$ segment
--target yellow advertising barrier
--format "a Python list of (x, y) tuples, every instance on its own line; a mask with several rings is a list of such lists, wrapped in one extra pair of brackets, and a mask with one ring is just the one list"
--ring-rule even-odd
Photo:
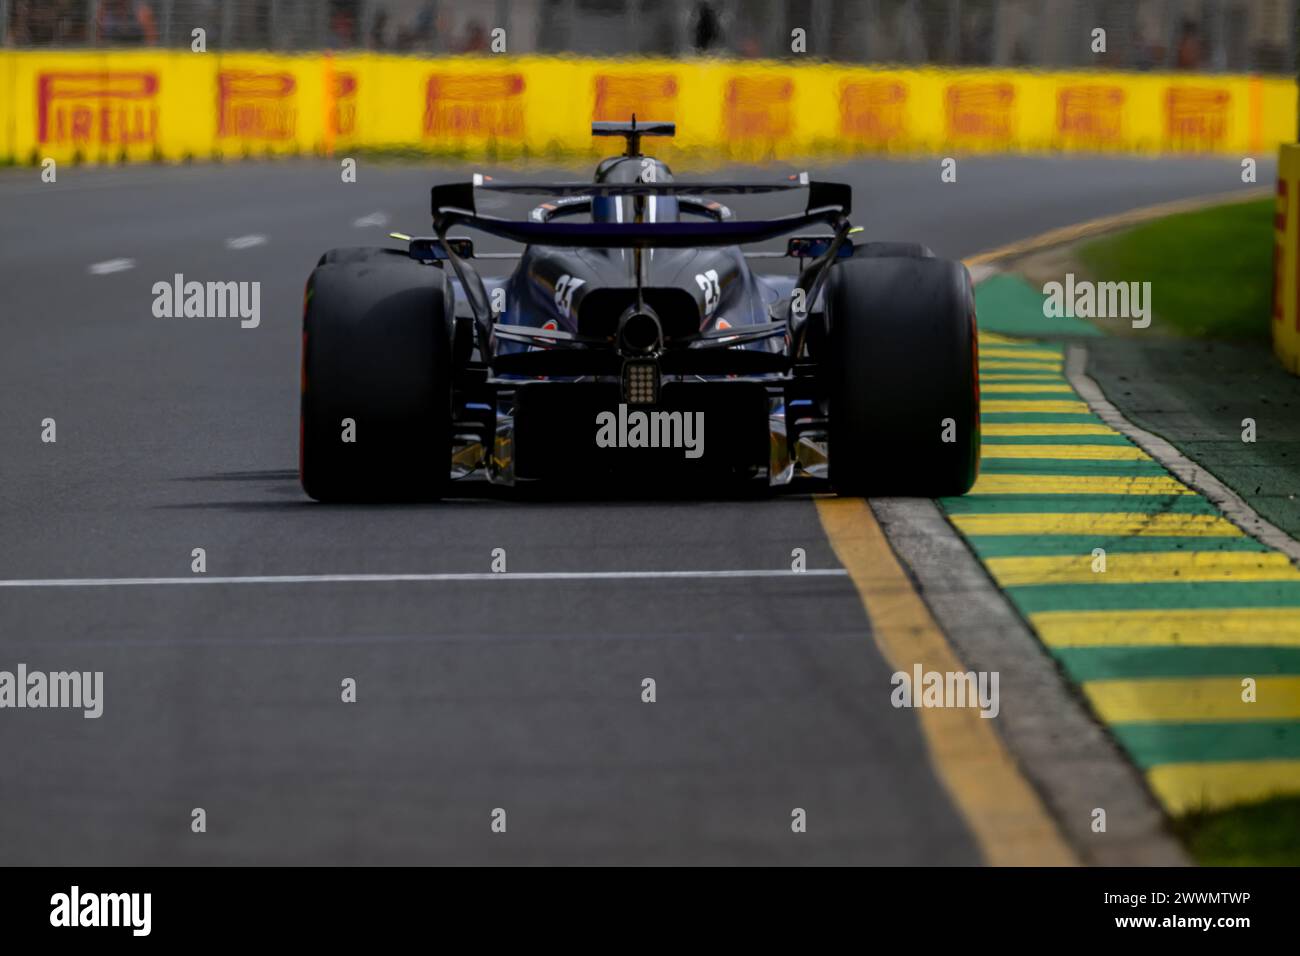
[(1300, 376), (1300, 145), (1286, 144), (1280, 148), (1274, 224), (1275, 228), (1274, 283), (1272, 318), (1274, 351), (1286, 369)]
[(1255, 154), (1295, 140), (1296, 86), (1286, 78), (1156, 73), (1022, 72), (999, 70), (881, 69), (843, 65), (712, 60), (615, 60), (474, 56), (435, 59), (363, 53), (290, 55), (131, 51), (0, 51), (0, 160), (106, 162), (323, 153), (352, 148), (400, 149), (477, 158), (585, 156), (600, 150), (588, 133), (591, 119), (676, 120), (679, 138), (664, 150), (722, 161), (890, 153), (961, 154), (1016, 151)]

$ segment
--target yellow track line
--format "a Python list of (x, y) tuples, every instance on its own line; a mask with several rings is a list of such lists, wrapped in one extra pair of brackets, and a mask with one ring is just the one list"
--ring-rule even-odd
[[(1108, 723), (1147, 722), (1229, 722), (1259, 720), (1300, 720), (1300, 677), (1243, 674), (1239, 677), (1163, 678), (1153, 679), (1086, 681), (1081, 686), (1097, 713)], [(1255, 701), (1243, 700), (1242, 678), (1255, 678)]]
[(1147, 771), (1148, 781), (1163, 804), (1175, 815), (1203, 809), (1212, 809), (1300, 792), (1300, 760), (1269, 760), (1226, 762), (1170, 764), (1156, 766)]
[(994, 347), (980, 349), (979, 355), (981, 359), (1001, 358), (1006, 359), (1063, 361), (1063, 356), (1059, 350), (1053, 350), (1037, 348), (1000, 348)]
[(1049, 372), (1060, 373), (1063, 367), (1063, 363), (1059, 361), (1055, 362), (1025, 361), (1005, 360), (994, 359), (980, 362), (981, 373), (985, 370), (1015, 370)]
[[(1078, 862), (1031, 786), (1025, 779), (989, 720), (970, 708), (918, 709), (920, 726), (937, 773), (990, 864), (1023, 866), (1072, 865)], [(872, 637), (883, 656), (896, 671), (910, 671), (919, 660), (928, 671), (966, 672), (899, 563), (867, 504), (861, 499), (821, 499), (815, 501), (824, 530), (841, 564), (849, 571), (870, 619)]]
[(949, 520), (968, 536), (991, 535), (1024, 535), (1028, 534), (1091, 535), (1110, 537), (1129, 536), (1189, 536), (1242, 537), (1244, 532), (1218, 515), (1169, 513), (988, 513), (984, 514), (949, 514)]
[(981, 431), (984, 436), (1062, 436), (1103, 435), (1108, 436), (1120, 434), (1115, 430), (1101, 423), (1011, 423), (983, 423)]
[(986, 399), (980, 402), (980, 412), (985, 413), (1040, 413), (1063, 414), (1089, 414), (1090, 410), (1086, 402), (1079, 400), (1041, 399)]
[(983, 444), (981, 450), (981, 458), (990, 460), (1017, 459), (1135, 461), (1150, 460), (1150, 456), (1135, 445), (1079, 445)]
[[(1025, 340), (1007, 336), (1002, 334), (980, 330), (979, 333), (979, 340), (982, 345), (1021, 345), (1025, 344)], [(964, 260), (969, 263), (972, 260)]]
[(1027, 385), (1031, 382), (1062, 382), (1066, 379), (1058, 372), (1045, 372), (1041, 375), (1026, 375), (1022, 372), (979, 372), (979, 385), (982, 390), (990, 381), (1005, 382), (1014, 382), (1018, 385)]
[(1063, 381), (1059, 383), (1048, 383), (1028, 382), (1018, 383), (1014, 381), (1006, 382), (1001, 381), (990, 383), (981, 381), (980, 386), (981, 393), (1040, 393), (1074, 394), (1073, 388)]
[(1181, 582), (1227, 582), (1300, 580), (1300, 572), (1285, 555), (1275, 552), (1194, 551), (1190, 552), (1160, 552), (1112, 553), (1107, 556), (1105, 571), (1093, 571), (1094, 560), (1091, 553), (1065, 556), (995, 557), (983, 559), (986, 566), (1002, 587), (1027, 586), (1045, 584), (1172, 583)]
[(1030, 374), (1022, 372), (989, 372), (983, 369), (980, 374), (980, 381), (981, 389), (986, 383), (993, 382), (1025, 384), (1036, 383), (1062, 383), (1066, 381), (1061, 372), (1048, 370), (1039, 374)]
[(1109, 611), (1049, 611), (1033, 613), (1028, 618), (1045, 644), (1054, 647), (1261, 646), (1300, 647), (1300, 607), (1279, 608), (1179, 609), (1152, 609)]
[(1194, 495), (1194, 491), (1172, 477), (1156, 476), (1120, 477), (1098, 475), (1021, 475), (994, 473), (987, 473), (980, 476), (969, 493), (974, 495), (985, 494), (1005, 494), (1026, 495), (1041, 494), (1064, 495), (1099, 494), (1134, 495)]

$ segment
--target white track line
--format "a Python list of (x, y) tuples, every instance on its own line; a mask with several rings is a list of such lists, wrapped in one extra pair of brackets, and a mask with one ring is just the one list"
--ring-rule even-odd
[(1122, 433), (1158, 461), (1184, 483), (1204, 495), (1230, 520), (1246, 533), (1268, 546), (1287, 555), (1294, 562), (1300, 563), (1300, 543), (1279, 528), (1264, 519), (1232, 489), (1184, 455), (1166, 439), (1142, 429), (1132, 423), (1107, 399), (1099, 385), (1086, 374), (1086, 348), (1076, 345), (1068, 349), (1065, 370), (1067, 379), (1096, 415), (1108, 425)]
[(105, 275), (128, 270), (134, 268), (135, 264), (135, 260), (128, 258), (118, 258), (104, 261), (90, 265), (88, 268), (89, 273), (95, 275)]
[(233, 250), (240, 250), (261, 245), (267, 243), (267, 236), (259, 234), (252, 234), (243, 236), (235, 237), (226, 240), (226, 246)]
[(376, 212), (366, 216), (355, 219), (352, 224), (355, 228), (378, 227), (384, 227), (388, 222), (388, 216), (382, 212)]
[(843, 577), (848, 573), (842, 568), (806, 569), (802, 572), (780, 569), (667, 571), (507, 572), (400, 574), (332, 574), (310, 575), (217, 576), (195, 575), (174, 577), (11, 579), (0, 580), (0, 588), (113, 587), (220, 584), (234, 585), (251, 584), (378, 583), (394, 582), (449, 583), (496, 581), (582, 581), (589, 580), (722, 579), (824, 577)]

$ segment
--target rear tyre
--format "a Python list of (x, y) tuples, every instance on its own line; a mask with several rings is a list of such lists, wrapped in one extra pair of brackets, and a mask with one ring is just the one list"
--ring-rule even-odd
[(411, 261), (408, 252), (404, 250), (384, 247), (338, 247), (327, 251), (323, 254), (318, 262), (318, 266), (330, 264), (342, 264), (366, 262), (384, 262)]
[(327, 254), (308, 280), (304, 310), (300, 439), (300, 478), (306, 494), (321, 502), (431, 500), (439, 497), (449, 477), (451, 438), (451, 292), (442, 270), (376, 249), (373, 255), (363, 255), (361, 250), (336, 250)]
[(870, 258), (833, 265), (827, 288), (827, 332), (826, 379), (829, 407), (829, 478), (840, 495), (892, 495), (938, 497), (966, 493), (977, 477), (980, 435), (975, 310), (969, 275), (962, 264), (935, 258)]
[(914, 242), (886, 241), (873, 241), (855, 245), (854, 252), (852, 258), (934, 258), (934, 252), (923, 244)]

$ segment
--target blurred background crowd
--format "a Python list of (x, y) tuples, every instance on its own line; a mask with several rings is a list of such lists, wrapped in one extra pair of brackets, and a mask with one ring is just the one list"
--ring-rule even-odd
[[(680, 55), (785, 58), (802, 55), (792, 49), (792, 30), (803, 29), (807, 55), (852, 62), (1062, 68), (1093, 66), (1108, 68), (1287, 73), (1295, 71), (1296, 5), (1292, 0), (0, 0), (0, 45), (15, 47), (146, 45), (189, 46), (194, 27), (206, 29), (209, 49), (368, 50), (433, 54), (489, 52), (494, 28), (501, 27), (509, 53)], [(1093, 53), (1093, 29), (1106, 30), (1106, 53)]]

